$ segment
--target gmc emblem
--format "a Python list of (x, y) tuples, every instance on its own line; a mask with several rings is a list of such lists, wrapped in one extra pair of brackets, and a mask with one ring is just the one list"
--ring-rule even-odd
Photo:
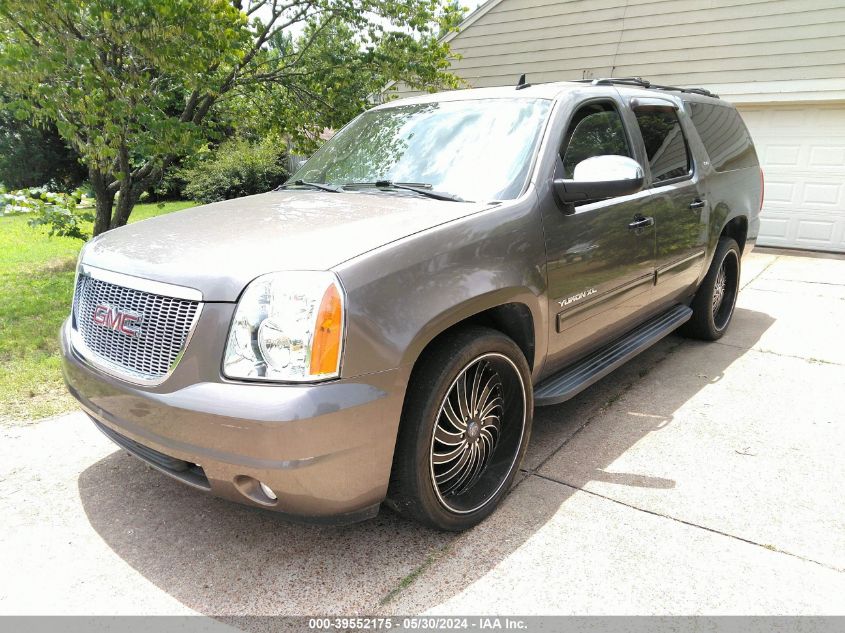
[(136, 337), (140, 332), (140, 325), (142, 321), (142, 315), (132, 312), (125, 312), (106, 304), (100, 304), (95, 307), (92, 320), (94, 324), (98, 325), (129, 336)]

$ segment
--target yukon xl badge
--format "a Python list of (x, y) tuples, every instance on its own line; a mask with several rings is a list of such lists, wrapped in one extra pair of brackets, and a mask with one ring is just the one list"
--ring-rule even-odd
[(126, 311), (122, 311), (107, 304), (100, 304), (95, 307), (92, 319), (93, 323), (131, 337), (138, 336), (142, 319), (142, 315), (134, 312)]
[(562, 308), (573, 303), (574, 302), (579, 301), (587, 297), (597, 293), (597, 288), (590, 288), (579, 293), (563, 299), (557, 301)]

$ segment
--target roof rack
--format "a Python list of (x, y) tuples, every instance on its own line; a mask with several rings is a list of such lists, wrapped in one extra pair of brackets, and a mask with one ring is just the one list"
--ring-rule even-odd
[(647, 89), (674, 91), (696, 94), (719, 99), (718, 95), (702, 88), (685, 88), (663, 85), (654, 84), (640, 77), (626, 77), (624, 78), (605, 78), (576, 80), (576, 82), (583, 83), (589, 83), (592, 85), (625, 85), (641, 87)]

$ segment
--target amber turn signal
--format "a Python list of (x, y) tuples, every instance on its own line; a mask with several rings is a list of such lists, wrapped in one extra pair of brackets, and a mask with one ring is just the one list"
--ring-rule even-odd
[(314, 333), (310, 364), (310, 373), (315, 376), (329, 374), (336, 374), (339, 370), (340, 353), (343, 330), (343, 309), (342, 300), (338, 289), (335, 284), (331, 284), (325, 292), (318, 311)]

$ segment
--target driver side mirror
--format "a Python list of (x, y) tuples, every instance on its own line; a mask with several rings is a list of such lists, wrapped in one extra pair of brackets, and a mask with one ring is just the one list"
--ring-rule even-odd
[(644, 181), (644, 170), (637, 161), (628, 157), (616, 155), (600, 155), (583, 160), (575, 166), (572, 179), (554, 179), (553, 184), (555, 193), (561, 203), (568, 204), (608, 198), (635, 193), (642, 189)]

